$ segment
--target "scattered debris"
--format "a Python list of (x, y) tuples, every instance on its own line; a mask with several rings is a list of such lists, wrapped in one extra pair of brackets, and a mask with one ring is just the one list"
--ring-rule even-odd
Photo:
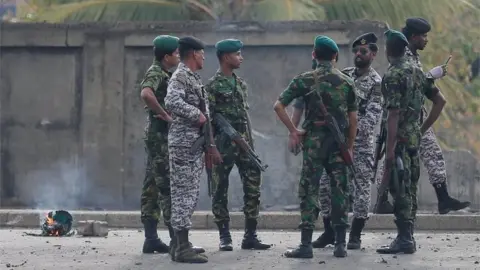
[(108, 236), (108, 223), (104, 221), (91, 220), (87, 220), (85, 221), (79, 221), (77, 227), (77, 233), (80, 235), (85, 236), (104, 237)]
[(380, 261), (378, 262), (381, 263), (388, 264), (388, 262), (382, 257)]
[(27, 262), (28, 261), (24, 261), (23, 263), (17, 265), (9, 264), (11, 263), (6, 263), (6, 267), (9, 268), (13, 268), (20, 267), (26, 264)]

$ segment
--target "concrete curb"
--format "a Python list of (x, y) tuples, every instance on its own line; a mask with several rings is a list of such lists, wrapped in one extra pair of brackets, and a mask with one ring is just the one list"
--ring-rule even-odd
[[(417, 216), (416, 229), (420, 230), (470, 231), (480, 231), (480, 215), (448, 215), (420, 214)], [(77, 222), (83, 220), (92, 220), (107, 221), (110, 228), (123, 228), (136, 229), (143, 228), (140, 218), (140, 211), (69, 211), (74, 218), (74, 226), (76, 227)], [(16, 210), (0, 209), (0, 227), (8, 227), (39, 228), (46, 214), (50, 210)], [(279, 230), (293, 230), (297, 229), (300, 221), (300, 214), (297, 212), (263, 212), (259, 218), (258, 223), (258, 229)], [(395, 225), (393, 222), (393, 215), (378, 215), (372, 214), (366, 225), (366, 230), (386, 230), (395, 229)], [(211, 212), (201, 211), (196, 211), (192, 219), (193, 229), (216, 229), (216, 225), (213, 220), (213, 216)], [(231, 214), (230, 228), (235, 229), (244, 229), (244, 218), (243, 213), (237, 212)], [(318, 219), (316, 226), (318, 229), (323, 228), (322, 220)], [(350, 214), (349, 219), (353, 217)]]

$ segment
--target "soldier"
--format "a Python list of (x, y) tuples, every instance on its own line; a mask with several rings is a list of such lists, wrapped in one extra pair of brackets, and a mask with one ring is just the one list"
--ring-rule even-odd
[[(317, 60), (316, 70), (303, 73), (294, 78), (280, 96), (275, 104), (274, 108), (279, 118), (287, 127), (290, 133), (289, 138), (289, 149), (299, 145), (303, 136), (303, 164), (299, 187), (299, 191), (301, 218), (301, 243), (297, 248), (286, 252), (284, 256), (292, 258), (313, 258), (311, 239), (313, 231), (320, 209), (318, 197), (319, 193), (319, 181), (325, 169), (331, 179), (332, 201), (332, 223), (335, 233), (335, 242), (334, 257), (347, 257), (345, 238), (348, 225), (348, 192), (349, 173), (336, 144), (330, 141), (333, 135), (325, 124), (325, 119), (319, 108), (321, 99), (331, 115), (335, 116), (345, 134), (350, 153), (352, 152), (357, 128), (357, 107), (353, 81), (347, 76), (333, 66), (339, 51), (336, 43), (331, 39), (325, 36), (316, 36), (314, 43), (313, 57)], [(306, 108), (305, 119), (303, 126), (304, 130), (297, 129), (290, 120), (285, 109), (294, 99), (300, 97), (304, 99)]]
[[(448, 194), (447, 185), (447, 176), (444, 157), (442, 151), (434, 133), (433, 128), (430, 128), (423, 136), (420, 145), (420, 157), (429, 175), (429, 179), (435, 190), (438, 201), (438, 210), (440, 214), (445, 214), (452, 210), (456, 211), (470, 206), (470, 202), (462, 202), (453, 198)], [(407, 18), (405, 27), (401, 30), (409, 42), (409, 45), (406, 50), (406, 56), (409, 61), (422, 70), (422, 65), (417, 51), (424, 49), (428, 41), (427, 35), (431, 28), (430, 24), (425, 19), (419, 18)], [(442, 65), (434, 68), (426, 74), (427, 77), (437, 79), (446, 75), (446, 65)], [(382, 195), (381, 213), (391, 213), (392, 209), (388, 202), (387, 192)], [(426, 118), (427, 112), (424, 106), (421, 113), (422, 121)], [(416, 213), (417, 207), (417, 202), (415, 198), (413, 208)], [(381, 179), (381, 174), (380, 172), (377, 181)]]
[(148, 114), (147, 123), (145, 130), (145, 148), (147, 155), (147, 161), (146, 172), (143, 184), (141, 199), (141, 220), (144, 225), (145, 235), (145, 239), (143, 247), (143, 253), (168, 253), (169, 247), (159, 239), (157, 232), (157, 226), (160, 216), (160, 207), (163, 215), (164, 224), (168, 227), (170, 235), (171, 241), (174, 240), (173, 230), (170, 224), (170, 216), (171, 210), (169, 169), (167, 143), (168, 125), (172, 120), (170, 116), (164, 109), (164, 100), (167, 90), (168, 81), (171, 76), (170, 70), (178, 65), (179, 61), (178, 50), (178, 38), (172, 36), (162, 35), (156, 37), (153, 42), (155, 57), (153, 63), (147, 71), (141, 84), (141, 97), (146, 105), (145, 107)]
[[(380, 89), (381, 77), (371, 66), (378, 50), (377, 41), (377, 36), (373, 33), (366, 33), (356, 38), (352, 44), (352, 50), (354, 54), (354, 59), (355, 67), (347, 67), (341, 71), (346, 74), (355, 81), (355, 88), (358, 99), (358, 123), (357, 136), (355, 140), (354, 155), (355, 166), (358, 173), (356, 177), (361, 188), (356, 188), (350, 180), (349, 187), (353, 192), (353, 218), (347, 249), (360, 249), (361, 245), (361, 233), (368, 218), (368, 214), (371, 198), (370, 192), (373, 173), (371, 166), (373, 158), (374, 140), (374, 130), (380, 119), (383, 102)], [(313, 248), (323, 248), (330, 244), (334, 244), (334, 232), (331, 225), (330, 210), (330, 181), (327, 174), (324, 173), (320, 181), (320, 205), (323, 218), (324, 228), (325, 232), (312, 243)], [(294, 111), (292, 115), (292, 121), (295, 126), (298, 126), (304, 108), (304, 103), (302, 99), (297, 99), (294, 105)]]
[[(242, 249), (254, 249), (263, 250), (268, 249), (272, 245), (263, 244), (257, 237), (256, 231), (260, 200), (261, 171), (249, 158), (246, 152), (233, 142), (229, 140), (225, 141), (225, 145), (221, 145), (222, 139), (222, 133), (218, 129), (215, 131), (217, 144), (222, 155), (223, 164), (215, 166), (213, 176), (215, 184), (215, 189), (212, 201), (212, 211), (219, 230), (220, 242), (219, 247), (220, 251), (233, 251), (232, 240), (229, 228), (228, 196), (229, 176), (234, 164), (238, 167), (243, 185), (244, 195), (245, 233), (241, 246)], [(228, 39), (217, 42), (216, 46), (220, 67), (216, 74), (206, 83), (206, 89), (209, 94), (210, 111), (214, 120), (216, 112), (223, 115), (236, 131), (243, 135), (253, 149), (253, 142), (249, 122), (247, 96), (247, 86), (244, 80), (236, 75), (232, 70), (240, 68), (243, 59), (241, 52), (243, 44), (240, 40), (232, 39)]]
[[(172, 259), (178, 262), (197, 263), (205, 263), (209, 261), (206, 255), (197, 253), (191, 246), (188, 233), (191, 227), (191, 217), (197, 204), (199, 195), (199, 183), (203, 167), (203, 150), (199, 149), (194, 153), (189, 152), (193, 144), (200, 136), (199, 129), (207, 121), (208, 109), (205, 116), (199, 108), (201, 100), (205, 98), (206, 94), (203, 87), (200, 76), (197, 71), (203, 68), (204, 58), (204, 44), (199, 40), (193, 37), (184, 37), (179, 40), (179, 52), (181, 63), (173, 74), (168, 86), (165, 101), (166, 109), (171, 112), (172, 121), (168, 135), (168, 146), (171, 184), (171, 225), (174, 229), (176, 238), (175, 249), (172, 255)], [(214, 156), (214, 164), (222, 161), (215, 145), (210, 145), (207, 150)], [(208, 100), (204, 101), (208, 107)]]
[[(422, 136), (438, 118), (445, 103), (445, 99), (435, 86), (432, 80), (428, 79), (420, 69), (409, 62), (405, 56), (406, 47), (408, 43), (407, 38), (400, 32), (393, 30), (385, 31), (386, 39), (386, 54), (390, 65), (382, 80), (382, 92), (384, 97), (386, 121), (383, 126), (387, 131), (385, 166), (386, 172), (383, 176), (382, 182), (392, 178), (389, 182), (390, 191), (394, 199), (394, 214), (398, 233), (396, 239), (387, 247), (377, 249), (378, 253), (386, 254), (403, 253), (413, 254), (416, 250), (416, 246), (412, 236), (413, 222), (416, 213), (412, 208), (413, 201), (416, 197), (418, 179), (420, 174), (419, 158), (418, 153)], [(419, 120), (426, 97), (434, 103), (426, 121), (420, 126)], [(402, 167), (398, 167), (399, 160), (404, 163), (402, 172), (397, 172)], [(393, 179), (399, 179), (396, 184)]]

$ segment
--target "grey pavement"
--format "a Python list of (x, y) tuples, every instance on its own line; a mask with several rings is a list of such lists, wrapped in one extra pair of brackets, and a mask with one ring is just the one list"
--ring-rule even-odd
[[(343, 259), (333, 258), (332, 248), (316, 249), (313, 259), (291, 259), (283, 257), (282, 253), (289, 247), (294, 247), (299, 241), (299, 232), (273, 231), (259, 231), (259, 237), (265, 242), (275, 244), (270, 251), (242, 251), (239, 246), (242, 238), (242, 231), (233, 231), (234, 252), (220, 252), (217, 248), (218, 233), (214, 231), (192, 231), (190, 239), (195, 245), (200, 245), (206, 248), (210, 263), (199, 265), (180, 264), (171, 261), (167, 254), (141, 255), (141, 248), (143, 241), (143, 232), (139, 230), (112, 230), (106, 238), (89, 238), (76, 236), (59, 238), (55, 237), (39, 237), (23, 235), (23, 232), (40, 232), (31, 230), (15, 229), (0, 230), (0, 269), (142, 269), (193, 269), (197, 270), (216, 269), (300, 269), (304, 270), (315, 269), (480, 269), (480, 233), (460, 233), (422, 232), (416, 233), (417, 253), (412, 255), (380, 255), (375, 253), (375, 248), (390, 242), (395, 234), (391, 232), (367, 232), (363, 237), (364, 250), (349, 251), (348, 257)], [(159, 231), (160, 237), (167, 240), (168, 235), (167, 231)], [(314, 237), (319, 235), (315, 232)]]

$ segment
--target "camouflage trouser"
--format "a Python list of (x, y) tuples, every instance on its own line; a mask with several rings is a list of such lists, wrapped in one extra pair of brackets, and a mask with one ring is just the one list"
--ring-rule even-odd
[(163, 219), (166, 226), (170, 224), (171, 211), (170, 190), (170, 181), (167, 138), (166, 134), (157, 133), (147, 135), (145, 142), (145, 146), (147, 157), (146, 171), (141, 194), (141, 218), (142, 222), (148, 219), (152, 219), (158, 222), (160, 218), (160, 209), (163, 214)]
[(190, 152), (190, 147), (183, 147), (169, 146), (168, 149), (169, 154), (171, 198), (171, 225), (175, 231), (188, 230), (191, 228), (191, 218), (197, 205), (199, 196), (200, 189), (199, 185), (202, 172), (204, 165), (203, 153), (200, 150), (193, 155)]
[(304, 141), (303, 162), (301, 177), (299, 185), (299, 191), (301, 218), (300, 228), (309, 229), (314, 229), (320, 210), (319, 199), (319, 182), (325, 168), (330, 180), (331, 200), (331, 218), (333, 226), (348, 226), (348, 218), (349, 198), (348, 185), (349, 179), (348, 170), (338, 150), (328, 151), (326, 157), (321, 157), (321, 145), (325, 135), (321, 134), (308, 134)]
[[(420, 142), (420, 150), (419, 148), (420, 157), (427, 171), (429, 176), (429, 180), (432, 185), (437, 184), (446, 183), (447, 179), (446, 166), (444, 158), (443, 153), (432, 128), (429, 128), (425, 133), (422, 138)], [(378, 186), (382, 178), (383, 172), (383, 162), (379, 162), (379, 169), (377, 173), (377, 177), (376, 181)]]
[[(349, 184), (349, 190), (351, 194), (353, 191), (353, 214), (355, 218), (367, 219), (371, 200), (371, 180), (373, 176), (371, 167), (373, 157), (371, 153), (354, 153), (354, 165), (357, 171), (356, 179), (359, 185), (359, 189), (355, 186), (353, 178), (350, 179)], [(330, 217), (331, 205), (330, 183), (328, 175), (324, 173), (320, 181), (320, 202), (321, 212), (323, 217)]]
[(418, 207), (417, 203), (418, 181), (420, 174), (419, 154), (412, 154), (407, 151), (403, 151), (401, 155), (403, 161), (404, 169), (403, 179), (400, 175), (398, 184), (400, 188), (403, 186), (405, 191), (404, 194), (399, 194), (397, 197), (398, 190), (396, 190), (395, 181), (393, 181), (394, 171), (393, 169), (390, 173), (389, 190), (393, 197), (394, 213), (397, 220), (415, 220)]
[(244, 200), (244, 204), (243, 211), (246, 219), (257, 219), (259, 214), (261, 177), (261, 172), (249, 158), (247, 154), (238, 146), (233, 141), (229, 146), (222, 149), (222, 153), (223, 163), (214, 167), (213, 176), (213, 185), (214, 189), (212, 201), (212, 210), (215, 222), (227, 222), (230, 220), (228, 208), (228, 198), (229, 176), (234, 164), (237, 166), (243, 184)]

